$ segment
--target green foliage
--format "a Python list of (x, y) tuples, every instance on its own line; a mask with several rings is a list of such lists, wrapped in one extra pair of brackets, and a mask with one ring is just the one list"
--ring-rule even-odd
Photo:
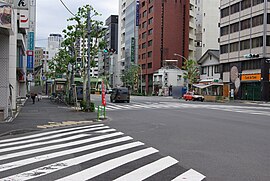
[(86, 111), (95, 112), (95, 106), (94, 102), (90, 102), (90, 106), (89, 110), (88, 110), (86, 101), (82, 101), (81, 100), (80, 105), (82, 111)]
[(138, 76), (139, 67), (136, 65), (131, 65), (129, 69), (125, 69), (121, 76), (121, 80), (124, 84), (124, 86), (133, 88), (135, 83), (135, 80)]
[(185, 74), (184, 75), (183, 78), (187, 80), (190, 85), (192, 85), (194, 83), (198, 82), (199, 76), (199, 71), (197, 62), (194, 60), (187, 60), (189, 61), (185, 61), (184, 64), (183, 69), (187, 71), (183, 73)]

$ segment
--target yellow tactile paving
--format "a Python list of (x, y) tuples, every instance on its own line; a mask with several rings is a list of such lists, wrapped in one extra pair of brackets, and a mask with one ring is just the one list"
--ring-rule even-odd
[(92, 123), (94, 121), (65, 121), (61, 122), (48, 122), (48, 124), (44, 125), (38, 125), (37, 128), (43, 129), (57, 127), (68, 126), (73, 125), (84, 124), (88, 123)]

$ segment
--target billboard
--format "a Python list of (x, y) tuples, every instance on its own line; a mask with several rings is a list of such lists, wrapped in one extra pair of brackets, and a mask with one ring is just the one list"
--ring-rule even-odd
[(28, 50), (34, 50), (34, 32), (29, 32), (28, 35)]
[(11, 29), (11, 22), (12, 10), (11, 5), (8, 4), (3, 2), (0, 2), (0, 28), (4, 28)]
[(29, 6), (28, 1), (29, 0), (14, 0), (14, 5), (15, 9), (28, 9)]
[(135, 60), (135, 39), (133, 36), (131, 39), (131, 62), (133, 62), (134, 64)]

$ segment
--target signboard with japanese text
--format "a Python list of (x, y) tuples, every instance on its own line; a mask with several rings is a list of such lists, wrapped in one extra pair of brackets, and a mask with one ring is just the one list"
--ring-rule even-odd
[(133, 36), (131, 39), (131, 62), (133, 62), (134, 64), (135, 60), (135, 39)]
[(29, 5), (28, 0), (14, 0), (14, 5), (15, 9), (28, 9), (29, 7)]
[(136, 26), (139, 26), (139, 5), (140, 5), (139, 1), (136, 1)]
[(34, 50), (34, 32), (29, 32), (28, 35), (28, 50)]
[(3, 2), (0, 2), (0, 28), (4, 28), (11, 29), (12, 14), (12, 10), (11, 5), (8, 4)]
[(33, 59), (34, 55), (34, 52), (30, 50), (28, 50), (27, 53), (27, 70), (33, 70), (34, 66), (34, 57)]
[(29, 27), (29, 11), (27, 10), (20, 10), (19, 26), (21, 28), (23, 28), (28, 29)]

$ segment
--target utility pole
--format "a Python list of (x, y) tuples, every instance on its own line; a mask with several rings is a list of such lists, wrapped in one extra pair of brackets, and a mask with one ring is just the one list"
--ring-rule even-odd
[(90, 98), (91, 90), (90, 73), (90, 65), (91, 57), (90, 53), (91, 39), (91, 25), (92, 27), (91, 22), (91, 9), (89, 9), (87, 17), (87, 29), (88, 41), (88, 45), (87, 56), (88, 54), (87, 61), (87, 75), (88, 79), (87, 77), (88, 83), (87, 81), (86, 96), (87, 98), (86, 103), (86, 107), (88, 111), (90, 110), (91, 96)]

